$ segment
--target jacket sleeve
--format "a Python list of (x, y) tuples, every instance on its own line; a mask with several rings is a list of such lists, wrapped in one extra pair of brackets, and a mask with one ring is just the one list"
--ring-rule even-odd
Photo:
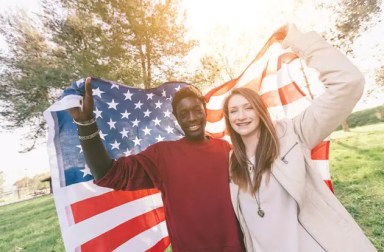
[(316, 69), (319, 73), (319, 79), (325, 85), (325, 89), (324, 93), (317, 97), (307, 109), (299, 115), (293, 119), (295, 130), (300, 137), (302, 142), (310, 148), (314, 147), (325, 138), (339, 125), (346, 119), (362, 95), (364, 87), (364, 77), (360, 71), (350, 62), (346, 56), (326, 42), (320, 35), (314, 32), (300, 33), (294, 25), (290, 25), (288, 31), (287, 35), (283, 42), (283, 47), (289, 47), (303, 59), (309, 67)]
[(112, 188), (116, 190), (131, 190), (129, 191), (144, 189), (156, 188), (160, 189), (161, 175), (156, 161), (159, 154), (159, 152), (157, 144), (150, 146), (144, 151), (136, 155), (125, 156), (113, 161), (112, 166), (103, 177), (95, 181), (95, 184), (104, 187)]

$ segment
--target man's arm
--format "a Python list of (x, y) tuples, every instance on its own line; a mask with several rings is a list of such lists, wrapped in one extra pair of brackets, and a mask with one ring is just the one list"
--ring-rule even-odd
[(101, 139), (99, 135), (99, 131), (93, 114), (94, 103), (92, 93), (91, 81), (91, 77), (88, 77), (85, 82), (85, 95), (84, 93), (82, 108), (72, 108), (68, 110), (78, 127), (78, 133), (85, 159), (93, 175), (95, 180), (102, 178), (106, 173), (111, 166), (113, 161), (107, 152)]

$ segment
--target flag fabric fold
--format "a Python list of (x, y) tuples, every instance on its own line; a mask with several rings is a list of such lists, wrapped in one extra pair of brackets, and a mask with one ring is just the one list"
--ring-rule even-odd
[[(94, 184), (92, 175), (84, 160), (80, 143), (77, 134), (77, 128), (66, 109), (73, 107), (81, 107), (82, 96), (84, 92), (84, 79), (73, 83), (71, 87), (65, 90), (60, 99), (43, 113), (48, 125), (48, 148), (54, 197), (66, 251), (164, 251), (170, 244), (165, 223), (165, 216), (160, 194), (156, 189), (129, 192), (125, 191), (114, 191), (110, 189), (99, 187)], [(183, 82), (170, 82), (153, 89), (140, 89), (101, 79), (92, 79), (92, 87), (95, 104), (94, 112), (103, 142), (112, 158), (116, 158), (140, 152), (153, 143), (165, 140), (175, 140), (181, 137), (183, 133), (172, 114), (171, 100), (175, 92), (188, 84)], [(301, 113), (312, 102), (294, 78), (302, 73), (300, 59), (292, 52), (283, 48), (271, 38), (251, 63), (239, 77), (209, 91), (205, 96), (207, 103), (207, 122), (206, 131), (214, 137), (230, 140), (226, 133), (222, 107), (222, 102), (231, 89), (237, 87), (245, 87), (254, 89), (260, 94), (274, 120), (278, 120), (286, 117), (290, 118)], [(332, 190), (328, 164), (329, 140), (326, 139), (312, 150), (312, 158), (323, 179)]]

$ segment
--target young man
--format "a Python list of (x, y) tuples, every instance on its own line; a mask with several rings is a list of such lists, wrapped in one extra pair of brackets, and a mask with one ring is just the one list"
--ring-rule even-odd
[(147, 188), (158, 188), (161, 192), (164, 205), (168, 231), (173, 251), (244, 251), (241, 233), (231, 203), (229, 189), (228, 154), (230, 147), (228, 143), (222, 140), (210, 138), (205, 135), (206, 115), (204, 98), (198, 90), (191, 86), (182, 89), (175, 94), (172, 104), (174, 114), (185, 135), (182, 139), (175, 141), (165, 141), (154, 144), (138, 154), (113, 160), (109, 156), (98, 134), (98, 129), (93, 116), (93, 102), (91, 84), (91, 78), (87, 78), (85, 85), (85, 91), (83, 109), (75, 108), (68, 110), (78, 126), (78, 133), (86, 161), (91, 170), (97, 185), (112, 188), (116, 190), (135, 190)]

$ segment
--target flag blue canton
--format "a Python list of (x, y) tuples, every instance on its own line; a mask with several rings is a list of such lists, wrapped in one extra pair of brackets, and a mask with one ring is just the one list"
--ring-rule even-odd
[[(94, 113), (99, 129), (100, 136), (108, 152), (112, 158), (116, 159), (122, 156), (126, 156), (140, 152), (150, 145), (162, 141), (179, 139), (184, 134), (172, 113), (171, 101), (175, 92), (188, 84), (181, 82), (170, 82), (153, 89), (139, 89), (100, 79), (92, 79), (92, 89), (94, 101)], [(59, 136), (55, 141), (57, 147), (61, 152), (64, 175), (65, 180), (63, 185), (68, 185), (93, 179), (89, 169), (85, 163), (80, 142), (77, 135), (77, 127), (74, 123), (72, 118), (67, 111), (57, 111), (56, 116), (57, 124), (59, 128)], [(61, 98), (65, 96), (74, 94), (83, 96), (84, 92), (84, 79), (72, 83), (71, 87), (65, 90)]]

